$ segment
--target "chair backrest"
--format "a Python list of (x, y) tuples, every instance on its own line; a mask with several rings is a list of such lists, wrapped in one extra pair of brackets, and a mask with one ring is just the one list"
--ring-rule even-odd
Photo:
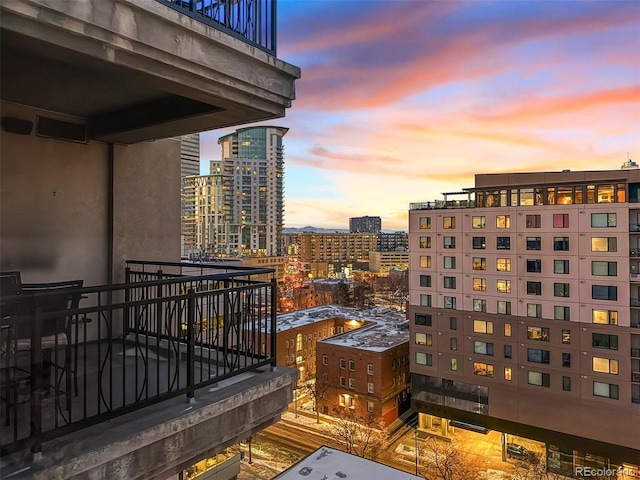
[(17, 295), (21, 292), (21, 283), (20, 272), (16, 271), (10, 272), (0, 272), (0, 296), (3, 297)]
[[(42, 326), (42, 335), (50, 335), (65, 332), (69, 329), (69, 318), (65, 311), (78, 308), (81, 297), (80, 289), (84, 285), (82, 280), (71, 281), (48, 283), (37, 283), (22, 284), (21, 314), (28, 317), (33, 316), (38, 309), (43, 313), (61, 312), (56, 317), (48, 319)], [(31, 335), (31, 322), (20, 322), (18, 329), (18, 338)]]

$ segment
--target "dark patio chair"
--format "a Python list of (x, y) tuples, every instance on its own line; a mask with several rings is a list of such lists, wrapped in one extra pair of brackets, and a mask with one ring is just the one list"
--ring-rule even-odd
[(10, 371), (11, 361), (9, 353), (10, 348), (11, 330), (12, 325), (11, 321), (17, 314), (19, 305), (17, 301), (17, 297), (21, 291), (21, 281), (20, 272), (16, 271), (0, 272), (0, 317), (1, 321), (0, 326), (0, 387), (3, 393), (0, 397), (5, 406), (5, 423), (9, 424), (9, 401), (12, 390), (15, 386), (15, 378)]

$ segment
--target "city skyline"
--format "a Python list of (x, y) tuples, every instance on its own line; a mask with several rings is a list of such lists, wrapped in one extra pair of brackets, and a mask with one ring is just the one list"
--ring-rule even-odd
[[(440, 198), (442, 192), (459, 191), (474, 184), (474, 173), (618, 169), (627, 158), (640, 159), (640, 2), (468, 2), (279, 1), (279, 58), (302, 67), (303, 75), (297, 86), (297, 97), (285, 118), (262, 123), (290, 128), (286, 143), (285, 184), (285, 227), (315, 226), (329, 228), (346, 228), (350, 216), (381, 215), (384, 230), (407, 230), (408, 204)], [(201, 134), (201, 166), (220, 156), (217, 139), (233, 129), (224, 129)]]

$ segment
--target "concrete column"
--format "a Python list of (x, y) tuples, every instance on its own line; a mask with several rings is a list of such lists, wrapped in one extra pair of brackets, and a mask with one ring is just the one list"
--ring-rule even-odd
[(449, 436), (449, 420), (444, 418), (442, 418), (442, 420), (441, 424), (442, 430), (441, 432), (443, 437), (445, 437), (445, 438)]

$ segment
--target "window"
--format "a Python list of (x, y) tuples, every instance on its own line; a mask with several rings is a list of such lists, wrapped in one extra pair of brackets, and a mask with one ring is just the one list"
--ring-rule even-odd
[(591, 271), (592, 275), (597, 276), (617, 276), (617, 262), (597, 261), (591, 261)]
[(593, 395), (596, 396), (609, 398), (614, 399), (619, 399), (619, 389), (618, 385), (598, 382), (593, 381)]
[(456, 309), (457, 300), (456, 297), (448, 296), (444, 296), (443, 301), (444, 301), (444, 305), (443, 305), (445, 309)]
[(473, 238), (472, 236), (472, 248), (475, 249), (485, 249), (486, 247), (486, 237), (479, 237), (474, 236)]
[(617, 286), (596, 285), (592, 285), (592, 299), (596, 300), (617, 300)]
[(486, 279), (482, 278), (473, 278), (473, 290), (476, 291), (486, 291)]
[(542, 316), (542, 305), (540, 304), (527, 304), (527, 315), (528, 317), (541, 318)]
[(450, 340), (450, 348), (452, 351), (456, 351), (457, 349), (457, 338), (453, 337), (451, 337)]
[(457, 371), (458, 369), (457, 359), (455, 358), (451, 358), (450, 363), (452, 372), (453, 371)]
[(432, 346), (432, 336), (431, 334), (421, 333), (416, 333), (415, 336), (415, 343), (419, 345), (430, 346)]
[(444, 285), (443, 285), (445, 289), (455, 289), (456, 287), (456, 277), (449, 276), (445, 276), (444, 279)]
[(507, 258), (497, 258), (496, 261), (496, 270), (498, 271), (502, 271), (507, 272), (511, 271), (511, 259)]
[(562, 333), (562, 344), (570, 344), (571, 342), (571, 331), (569, 330), (564, 330), (563, 328)]
[(570, 319), (570, 307), (568, 306), (554, 306), (554, 319), (558, 320), (562, 320), (569, 321)]
[(554, 214), (553, 217), (553, 227), (556, 228), (568, 228), (569, 226), (569, 215), (567, 214)]
[(510, 345), (504, 345), (504, 358), (507, 359), (511, 359), (512, 357), (512, 346)]
[(473, 216), (472, 219), (472, 228), (477, 229), (482, 229), (486, 228), (486, 217), (484, 216)]
[(369, 394), (373, 394), (374, 392), (374, 383), (370, 382), (368, 382), (367, 386), (367, 390)]
[(474, 364), (474, 374), (477, 375), (482, 376), (493, 377), (494, 375), (494, 366), (489, 364), (476, 362)]
[(349, 370), (351, 371), (355, 371), (355, 361), (351, 360), (349, 360)]
[(431, 256), (420, 256), (420, 267), (425, 268), (431, 268), (432, 264), (431, 260)]
[(570, 290), (569, 283), (554, 283), (554, 296), (557, 297), (569, 297), (570, 295)]
[(450, 256), (444, 256), (443, 259), (443, 267), (446, 269), (455, 269), (456, 267), (456, 257)]
[(454, 316), (450, 317), (450, 329), (453, 330), (457, 330), (457, 317), (452, 317)]
[(452, 236), (447, 236), (443, 237), (443, 248), (446, 249), (454, 249), (456, 245), (456, 238)]
[(554, 260), (554, 273), (557, 274), (568, 274), (569, 272), (569, 260)]
[(509, 280), (503, 280), (499, 279), (498, 281), (497, 279), (497, 292), (500, 293), (510, 293), (511, 291), (511, 281)]
[(432, 315), (430, 314), (417, 314), (416, 312), (414, 319), (416, 325), (427, 326), (432, 326)]
[(569, 353), (562, 353), (562, 367), (565, 368), (570, 368), (571, 366), (571, 354)]
[(431, 217), (420, 217), (419, 222), (419, 228), (422, 229), (430, 229), (431, 227)]
[(504, 370), (504, 379), (508, 381), (511, 381), (512, 379), (512, 371), (511, 367), (505, 367)]
[(421, 352), (416, 352), (416, 364), (420, 365), (431, 366), (432, 366), (432, 355), (430, 354), (425, 353)]
[(420, 275), (419, 278), (420, 287), (430, 287), (432, 286), (432, 282), (431, 275)]
[(491, 334), (493, 334), (493, 322), (489, 321), (479, 320), (474, 320), (474, 327), (473, 329), (474, 333)]
[(431, 237), (429, 236), (420, 236), (419, 238), (419, 242), (420, 248), (431, 248)]
[(569, 237), (554, 237), (553, 240), (553, 247), (554, 251), (569, 251)]
[(473, 299), (473, 311), (478, 312), (486, 312), (486, 300), (484, 299)]
[(510, 227), (510, 216), (508, 215), (500, 215), (496, 216), (496, 228), (499, 229), (509, 229)]
[(486, 270), (486, 258), (484, 257), (473, 257), (473, 270), (482, 270), (482, 271)]
[(296, 351), (299, 351), (303, 349), (303, 344), (302, 333), (301, 335), (300, 333), (296, 335)]
[(432, 304), (432, 296), (428, 294), (420, 294), (420, 305), (430, 307)]
[(591, 213), (591, 227), (596, 228), (617, 227), (617, 213)]
[(497, 313), (500, 314), (510, 315), (511, 313), (511, 302), (509, 301), (497, 301)]
[(618, 360), (597, 357), (593, 357), (593, 371), (600, 373), (618, 374)]
[(612, 335), (596, 333), (592, 333), (592, 346), (595, 348), (601, 348), (605, 349), (618, 350), (618, 335)]
[(327, 355), (323, 355), (323, 360), (322, 358), (323, 365), (328, 365), (328, 357)]
[(370, 401), (368, 401), (367, 404), (367, 410), (369, 413), (373, 413), (374, 411), (374, 402)]
[(369, 375), (373, 375), (374, 373), (374, 369), (373, 364), (369, 364), (371, 363), (367, 364), (367, 374)]
[(594, 309), (592, 312), (592, 323), (601, 324), (606, 324), (617, 325), (618, 313), (617, 311), (605, 310), (598, 310)]
[(455, 229), (455, 217), (443, 217), (443, 228), (446, 229)]
[(532, 371), (528, 371), (528, 384), (533, 385), (545, 387), (550, 388), (550, 375), (547, 373), (538, 372)]
[(474, 344), (474, 353), (477, 354), (493, 356), (493, 343), (489, 343), (485, 342), (475, 341)]
[(498, 236), (496, 239), (496, 248), (499, 249), (504, 249), (509, 250), (510, 248), (510, 237), (506, 236)]
[(340, 386), (342, 387), (346, 387), (346, 378), (342, 376), (340, 378)]
[(355, 379), (353, 378), (349, 378), (349, 387), (350, 389), (354, 389), (355, 387)]
[(346, 367), (346, 360), (344, 358), (340, 358), (339, 362), (340, 368), (341, 369), (345, 369)]
[(526, 215), (526, 228), (540, 228), (541, 226), (541, 215), (537, 214), (533, 215)]
[(527, 328), (527, 339), (532, 340), (540, 341), (544, 341), (549, 342), (549, 329), (545, 327), (529, 326)]
[(529, 251), (537, 250), (541, 250), (541, 237), (526, 237), (526, 250), (531, 250)]
[(526, 266), (527, 272), (532, 273), (540, 273), (541, 271), (541, 263), (542, 265), (541, 259), (527, 259), (526, 264)]
[(505, 323), (504, 326), (504, 336), (507, 337), (511, 337), (512, 333), (511, 323)]
[(563, 391), (571, 391), (571, 377), (565, 376), (563, 376), (563, 382), (562, 387)]
[(617, 237), (591, 237), (591, 251), (604, 252), (617, 252)]
[(526, 293), (529, 295), (541, 295), (542, 284), (541, 282), (533, 281), (527, 281), (526, 286)]

